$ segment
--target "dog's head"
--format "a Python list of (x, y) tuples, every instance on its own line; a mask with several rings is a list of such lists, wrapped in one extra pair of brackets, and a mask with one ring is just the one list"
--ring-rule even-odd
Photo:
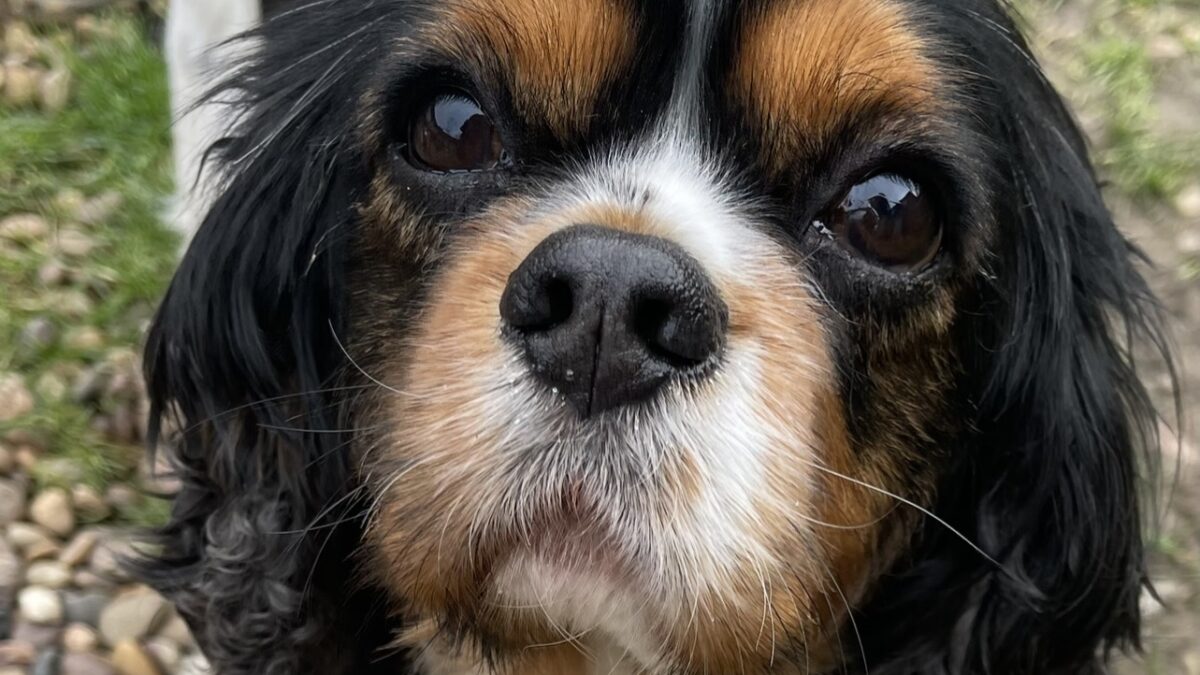
[(1079, 133), (1002, 9), (990, 0), (771, 0), (754, 2), (598, 0), (460, 0), (433, 2), (345, 1), (304, 3), (267, 22), (260, 51), (228, 83), (248, 107), (236, 134), (223, 143), (225, 190), (187, 254), (153, 331), (147, 368), (159, 412), (177, 407), (184, 424), (178, 452), (185, 483), (152, 578), (173, 594), (225, 672), (289, 672), (317, 657), (344, 665), (394, 639), (401, 657), (431, 667), (458, 658), (516, 672), (583, 672), (587, 661), (632, 672), (1084, 672), (1107, 647), (1136, 639), (1142, 557), (1134, 459), (1152, 415), (1110, 321), (1155, 335), (1146, 288), (1103, 204)]

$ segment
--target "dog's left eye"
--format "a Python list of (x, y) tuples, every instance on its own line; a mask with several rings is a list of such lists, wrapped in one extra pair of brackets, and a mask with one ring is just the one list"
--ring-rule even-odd
[(475, 100), (464, 94), (453, 92), (434, 96), (421, 108), (409, 123), (409, 160), (421, 169), (438, 172), (464, 172), (494, 169), (506, 163), (508, 159), (499, 131), (491, 118)]
[(901, 175), (884, 173), (863, 180), (849, 189), (840, 200), (819, 215), (814, 224), (826, 231), (842, 246), (871, 263), (894, 272), (918, 272), (930, 264), (941, 248), (942, 228), (931, 194), (919, 183)]

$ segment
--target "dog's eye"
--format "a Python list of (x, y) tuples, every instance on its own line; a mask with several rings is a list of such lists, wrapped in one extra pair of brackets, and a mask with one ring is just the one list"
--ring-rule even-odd
[(818, 217), (815, 224), (827, 231), (844, 247), (872, 263), (896, 272), (916, 272), (930, 263), (939, 251), (942, 237), (942, 229), (931, 197), (921, 185), (902, 176), (884, 173), (873, 176), (855, 185), (837, 202)]
[(409, 135), (410, 159), (421, 169), (440, 172), (482, 171), (496, 168), (507, 162), (507, 155), (499, 132), (491, 118), (474, 99), (459, 93), (445, 93), (431, 98), (410, 122)]

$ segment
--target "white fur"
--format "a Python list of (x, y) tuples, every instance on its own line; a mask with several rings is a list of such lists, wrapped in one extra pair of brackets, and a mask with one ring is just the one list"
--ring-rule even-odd
[(204, 151), (230, 129), (236, 117), (236, 111), (228, 104), (208, 103), (193, 109), (195, 102), (226, 73), (225, 65), (231, 55), (228, 50), (219, 48), (221, 43), (254, 26), (261, 18), (259, 0), (171, 0), (168, 10), (165, 35), (167, 64), (174, 123), (172, 131), (176, 188), (175, 205), (168, 222), (184, 237), (184, 245), (194, 235), (215, 197), (217, 177), (208, 168), (201, 174)]
[[(662, 661), (650, 627), (640, 609), (647, 603), (646, 593), (617, 586), (585, 570), (574, 570), (530, 556), (522, 556), (508, 563), (497, 575), (493, 591), (494, 601), (501, 605), (537, 608), (562, 636), (561, 642), (572, 644), (590, 659), (592, 670), (578, 675), (624, 675), (655, 668)], [(531, 645), (530, 650), (561, 644)]]

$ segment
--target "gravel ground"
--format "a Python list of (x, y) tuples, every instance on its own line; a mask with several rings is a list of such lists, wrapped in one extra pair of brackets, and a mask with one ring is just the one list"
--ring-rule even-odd
[(1160, 427), (1164, 439), (1162, 497), (1151, 546), (1153, 577), (1161, 603), (1148, 595), (1143, 598), (1147, 620), (1144, 656), (1120, 664), (1118, 675), (1200, 675), (1200, 454), (1195, 419), (1200, 400), (1200, 59), (1200, 1), (1173, 2), (1097, 0), (1022, 3), (1037, 46), (1054, 82), (1070, 100), (1093, 143), (1102, 174), (1111, 184), (1105, 195), (1123, 230), (1148, 253), (1155, 266), (1146, 271), (1166, 310), (1183, 379), (1183, 420), (1174, 420), (1170, 385), (1161, 364), (1147, 363), (1143, 374), (1163, 412), (1169, 414)]
[[(15, 180), (25, 197), (0, 196), (0, 282), (13, 285), (0, 302), (0, 675), (160, 675), (208, 672), (184, 625), (160, 597), (124, 578), (115, 560), (129, 549), (131, 528), (161, 519), (161, 509), (145, 493), (170, 491), (172, 484), (139, 461), (146, 403), (138, 372), (137, 342), (169, 271), (171, 237), (128, 220), (168, 194), (169, 182), (153, 182), (148, 189), (66, 172), (53, 148), (36, 166), (48, 175), (29, 178), (26, 165), (0, 163), (0, 192)], [(1185, 389), (1183, 422), (1193, 420), (1200, 390), (1200, 337), (1200, 0), (1017, 0), (1052, 78), (1068, 96), (1094, 143), (1096, 159), (1110, 185), (1106, 196), (1122, 227), (1156, 262), (1147, 271), (1169, 314)], [(90, 43), (140, 50), (127, 44), (128, 20), (89, 12), (106, 4), (147, 5), (96, 0), (7, 0), (0, 0), (0, 20), (6, 20), (0, 62), (0, 130), (28, 132), (40, 118), (65, 119), (89, 100), (86, 90), (107, 72), (87, 69)], [(1118, 664), (1117, 675), (1200, 675), (1200, 446), (1195, 427), (1167, 416), (1162, 425), (1166, 478), (1151, 545), (1158, 600), (1146, 595), (1147, 635), (1144, 655)], [(159, 81), (149, 89), (151, 126), (140, 176), (153, 176), (166, 166), (165, 97)], [(1171, 389), (1163, 364), (1146, 363), (1145, 378), (1165, 411), (1171, 410)], [(83, 152), (97, 152), (104, 129), (76, 124)], [(11, 19), (15, 7), (38, 16), (32, 24)], [(152, 64), (152, 77), (161, 80), (160, 65)]]

